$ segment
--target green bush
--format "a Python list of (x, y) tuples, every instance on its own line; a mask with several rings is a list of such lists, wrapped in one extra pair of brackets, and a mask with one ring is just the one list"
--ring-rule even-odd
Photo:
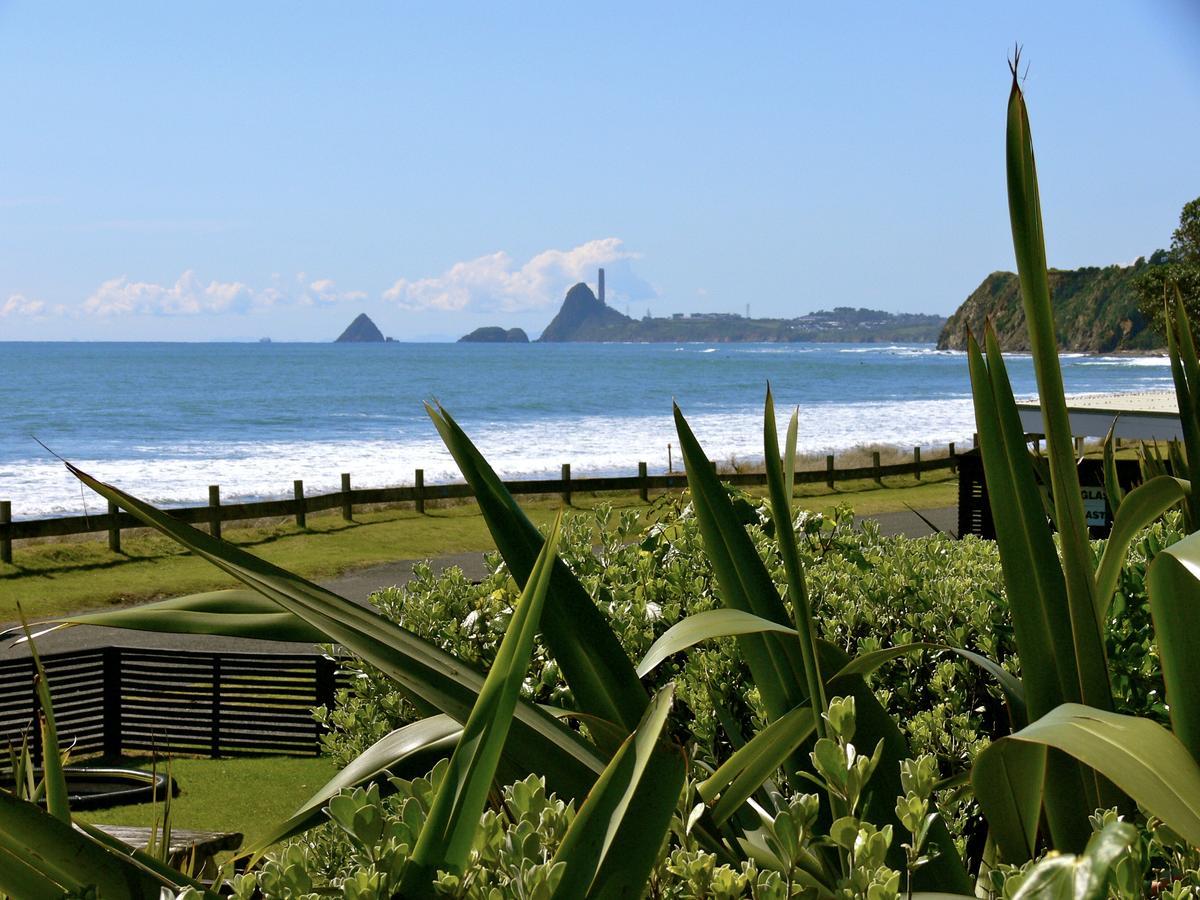
[[(881, 536), (872, 522), (854, 529), (849, 509), (828, 517), (800, 512), (795, 524), (823, 637), (853, 654), (912, 641), (954, 644), (1003, 661), (1012, 659), (1011, 631), (1002, 598), (998, 558), (990, 542), (939, 536), (918, 540)], [(719, 606), (712, 569), (702, 548), (696, 519), (685, 502), (663, 502), (648, 527), (640, 530), (632, 512), (616, 517), (607, 506), (572, 518), (565, 525), (559, 552), (605, 614), (630, 657), (639, 659), (668, 627), (686, 616)], [(944, 777), (960, 771), (1005, 716), (1001, 694), (988, 677), (957, 657), (926, 651), (887, 664), (872, 681), (885, 705), (903, 724), (914, 752), (934, 754)], [(483, 670), (491, 664), (518, 592), (500, 557), (487, 557), (488, 576), (474, 585), (455, 567), (436, 576), (428, 563), (418, 564), (408, 585), (379, 592), (371, 599), (384, 615)], [(731, 744), (766, 724), (733, 639), (720, 639), (674, 657), (650, 674), (653, 688), (674, 680), (698, 757), (718, 762), (727, 756)], [(333, 710), (320, 713), (333, 730), (325, 738), (327, 750), (340, 762), (348, 761), (388, 731), (417, 718), (390, 681), (368, 665), (350, 661), (358, 675)], [(525, 682), (525, 696), (535, 702), (570, 708), (571, 696), (554, 663), (539, 648)], [(781, 587), (785, 580), (765, 509), (746, 496), (743, 507), (759, 550)]]
[[(832, 700), (828, 716), (834, 737), (817, 740), (811, 755), (822, 787), (839, 795), (848, 811), (824, 832), (819, 826), (820, 799), (815, 792), (773, 797), (776, 815), (761, 822), (762, 850), (783, 863), (763, 870), (751, 859), (730, 863), (705, 850), (691, 835), (695, 795), (686, 789), (670, 827), (670, 838), (651, 874), (649, 892), (655, 898), (760, 898), (764, 900), (817, 896), (805, 872), (821, 846), (833, 846), (848, 858), (847, 874), (837, 884), (836, 897), (898, 900), (907, 873), (888, 868), (884, 858), (895, 837), (891, 826), (879, 828), (855, 816), (864, 790), (881, 758), (879, 747), (872, 756), (858, 755), (852, 743), (855, 727), (854, 700), (850, 698)], [(387, 779), (392, 793), (385, 798), (377, 785), (342, 793), (328, 805), (329, 824), (312, 830), (272, 856), (258, 871), (234, 880), (235, 894), (247, 900), (255, 896), (296, 900), (335, 890), (355, 900), (394, 895), (401, 883), (405, 865), (448, 767), (442, 760), (425, 779)], [(574, 806), (548, 794), (541, 777), (531, 776), (505, 787), (497, 806), (482, 815), (470, 861), (462, 875), (440, 873), (434, 885), (440, 895), (484, 900), (512, 897), (549, 899), (562, 876), (564, 864), (553, 859), (575, 815)], [(931, 757), (903, 763), (904, 795), (897, 800), (900, 819), (906, 831), (909, 874), (930, 860), (922, 852), (937, 769)]]
[[(884, 537), (870, 520), (857, 529), (847, 508), (830, 517), (799, 512), (794, 523), (822, 637), (854, 655), (920, 640), (976, 650), (1020, 675), (995, 544), (987, 541), (938, 535), (926, 538)], [(639, 659), (669, 626), (687, 616), (718, 606), (716, 585), (691, 507), (684, 501), (661, 501), (644, 528), (629, 511), (617, 516), (606, 507), (572, 517), (565, 523), (559, 552), (604, 612), (629, 656)], [(967, 771), (975, 755), (995, 736), (1011, 730), (1003, 698), (993, 679), (956, 655), (929, 649), (890, 661), (871, 678), (871, 687), (902, 728), (913, 754), (931, 756), (943, 781)], [(498, 554), (487, 557), (488, 576), (474, 584), (455, 567), (436, 575), (427, 563), (418, 564), (408, 585), (381, 591), (371, 599), (385, 615), (483, 670), (490, 665), (519, 591)], [(649, 675), (653, 688), (674, 680), (677, 692), (677, 733), (686, 734), (694, 759), (715, 767), (766, 721), (733, 638), (704, 643), (669, 660)], [(1177, 516), (1168, 516), (1134, 546), (1112, 614), (1109, 649), (1121, 711), (1163, 717), (1162, 690), (1145, 598), (1145, 568), (1157, 550), (1178, 540)], [(385, 733), (418, 717), (396, 692), (392, 681), (368, 665), (351, 662), (358, 675), (333, 710), (319, 712), (332, 729), (325, 737), (327, 750), (340, 762), (347, 762)], [(940, 807), (963, 852), (973, 835), (982, 840), (983, 825), (971, 796), (952, 787), (939, 792)], [(569, 690), (544, 650), (536, 650), (524, 688), (527, 699), (570, 708)], [(742, 495), (739, 505), (760, 553), (781, 587), (785, 580), (767, 510), (758, 499)]]

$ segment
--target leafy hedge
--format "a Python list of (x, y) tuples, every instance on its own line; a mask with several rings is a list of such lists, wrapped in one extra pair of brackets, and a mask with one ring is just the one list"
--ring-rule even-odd
[[(855, 655), (919, 640), (977, 650), (1020, 675), (995, 543), (976, 539), (884, 537), (870, 520), (854, 528), (851, 511), (843, 507), (830, 517), (799, 511), (794, 524), (822, 637)], [(662, 499), (642, 527), (635, 514), (603, 507), (566, 520), (558, 551), (600, 607), (630, 657), (640, 659), (669, 626), (692, 614), (719, 606), (717, 588), (692, 507), (683, 499)], [(929, 649), (885, 664), (870, 678), (871, 687), (902, 728), (914, 756), (927, 756), (940, 784), (939, 806), (964, 856), (979, 857), (986, 829), (969, 792), (959, 790), (955, 782), (992, 737), (1012, 730), (996, 681), (955, 655)], [(379, 592), (371, 600), (386, 616), (484, 671), (491, 665), (520, 591), (498, 554), (490, 554), (485, 578), (474, 584), (456, 567), (436, 575), (429, 563), (418, 564), (408, 585)], [(704, 643), (667, 661), (648, 676), (652, 688), (676, 682), (675, 733), (687, 740), (698, 779), (767, 723), (751, 679), (732, 637)], [(1145, 566), (1156, 551), (1181, 537), (1174, 515), (1150, 529), (1133, 548), (1112, 613), (1108, 648), (1120, 711), (1164, 718), (1161, 677), (1154, 653), (1145, 593)], [(350, 661), (359, 674), (334, 708), (317, 713), (331, 728), (325, 739), (327, 750), (341, 765), (388, 732), (419, 717), (386, 676), (366, 664)], [(677, 836), (664, 851), (655, 881), (657, 896), (770, 896), (769, 877), (751, 865), (731, 868)], [(338, 881), (362, 863), (352, 830), (331, 826), (301, 841), (312, 849), (306, 859), (342, 860), (324, 875)], [(785, 581), (768, 510), (757, 498), (738, 494), (737, 506), (760, 554), (782, 590)], [(571, 694), (545, 649), (537, 646), (522, 693), (532, 701), (570, 709)], [(483, 828), (485, 845), (531, 839), (499, 835), (522, 832), (526, 813), (510, 799), (513, 791), (538, 790), (534, 781), (506, 789), (506, 801)], [(548, 854), (523, 846), (518, 859), (551, 858), (556, 830), (536, 838), (549, 846)], [(557, 823), (570, 808), (552, 804)], [(411, 789), (402, 782), (400, 808)], [(361, 802), (392, 803), (360, 794)]]
[[(991, 542), (940, 536), (919, 540), (881, 536), (872, 522), (855, 530), (849, 508), (829, 517), (800, 512), (797, 532), (823, 637), (853, 654), (915, 641), (951, 644), (977, 651), (1015, 667), (997, 554)], [(664, 499), (647, 529), (640, 530), (632, 512), (616, 516), (607, 506), (567, 520), (558, 551), (597, 602), (629, 655), (639, 659), (669, 627), (687, 616), (719, 606), (717, 588), (690, 505)], [(1005, 714), (1002, 696), (990, 678), (955, 656), (927, 651), (888, 663), (872, 680), (881, 700), (903, 725), (914, 752), (934, 754), (944, 778), (962, 770)], [(485, 671), (490, 666), (519, 592), (499, 555), (487, 556), (488, 575), (475, 585), (454, 567), (437, 576), (427, 562), (418, 564), (408, 585), (379, 592), (371, 599), (384, 615)], [(751, 681), (732, 637), (703, 644), (666, 662), (649, 676), (651, 688), (675, 681), (678, 712), (700, 757), (717, 762), (766, 722), (756, 694), (743, 688)], [(360, 675), (334, 708), (320, 714), (331, 727), (325, 747), (339, 763), (346, 762), (389, 731), (418, 717), (385, 677), (368, 665), (352, 660)], [(571, 708), (570, 690), (543, 648), (537, 649), (524, 687), (527, 700)], [(765, 508), (745, 496), (741, 504), (757, 546), (782, 588), (785, 580)]]

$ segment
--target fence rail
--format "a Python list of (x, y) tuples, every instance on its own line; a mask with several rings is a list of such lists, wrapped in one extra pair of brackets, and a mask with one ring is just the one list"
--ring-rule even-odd
[[(169, 651), (120, 647), (106, 647), (78, 652), (42, 655), (61, 741), (76, 757), (97, 754), (116, 756), (132, 751), (212, 756), (251, 755), (319, 755), (321, 730), (311, 713), (313, 706), (333, 706), (336, 690), (347, 682), (334, 660), (317, 654), (264, 654)], [(31, 658), (0, 661), (0, 745), (19, 746), (25, 736), (36, 747), (41, 735), (35, 726), (37, 707)]]
[[(353, 488), (348, 472), (341, 475), (341, 491), (305, 497), (302, 480), (293, 482), (293, 496), (287, 499), (227, 504), (221, 502), (219, 485), (209, 486), (209, 505), (164, 510), (173, 517), (188, 524), (206, 525), (211, 533), (219, 537), (222, 523), (268, 518), (293, 518), (299, 528), (306, 527), (307, 513), (340, 508), (344, 519), (352, 520), (354, 507), (375, 504), (413, 503), (419, 513), (424, 513), (426, 501), (471, 498), (475, 492), (465, 483), (425, 484), (423, 469), (415, 470), (413, 486), (374, 488)], [(12, 521), (11, 501), (0, 501), (0, 562), (11, 563), (13, 540), (107, 532), (110, 550), (120, 552), (120, 531), (144, 526), (139, 520), (109, 502), (107, 513), (31, 520)], [(569, 506), (573, 492), (590, 493), (638, 491), (642, 500), (646, 500), (650, 491), (681, 489), (688, 485), (685, 474), (650, 475), (644, 461), (634, 476), (572, 478), (569, 464), (563, 464), (559, 479), (505, 481), (505, 485), (513, 495), (537, 495), (558, 494)], [(878, 484), (885, 478), (957, 468), (955, 443), (948, 444), (949, 456), (923, 460), (919, 446), (914, 448), (912, 462), (881, 466), (879, 452), (873, 454), (873, 465), (837, 469), (834, 456), (827, 456), (825, 468), (795, 472), (795, 484), (825, 483), (831, 489), (836, 482), (872, 479)], [(766, 483), (765, 473), (726, 473), (721, 479), (735, 486), (760, 486)]]

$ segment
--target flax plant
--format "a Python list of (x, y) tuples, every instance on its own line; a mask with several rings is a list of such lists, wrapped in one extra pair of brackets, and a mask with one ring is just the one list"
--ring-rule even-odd
[[(1178, 739), (1194, 732), (1196, 697), (1181, 688), (1197, 671), (1188, 659), (1174, 659), (1173, 645), (1200, 637), (1195, 576), (1178, 562), (1190, 548), (1191, 537), (1165, 552), (1151, 567), (1151, 607), (1170, 687), (1174, 735), (1150, 721), (1114, 714), (1104, 642), (1108, 611), (1128, 545), (1137, 531), (1190, 494), (1189, 483), (1162, 475), (1115, 500), (1116, 519), (1104, 554), (1098, 561), (1088, 540), (1055, 337), (1030, 124), (1014, 61), (1007, 130), (1007, 172), (1013, 240), (1043, 414), (1056, 543), (1049, 527), (995, 332), (988, 328), (982, 349), (972, 337), (968, 351), (977, 425), (1028, 705), (1029, 725), (995, 742), (977, 757), (971, 779), (1001, 856), (1015, 863), (1029, 859), (1047, 844), (1061, 851), (1082, 852), (1090, 836), (1089, 814), (1131, 798), (1195, 842), (1200, 836), (1200, 770)], [(1173, 369), (1185, 368), (1173, 347)]]

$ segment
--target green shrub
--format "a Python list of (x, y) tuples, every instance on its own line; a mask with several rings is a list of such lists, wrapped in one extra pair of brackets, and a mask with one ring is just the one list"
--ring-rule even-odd
[[(974, 649), (1020, 675), (995, 544), (977, 539), (884, 537), (870, 520), (855, 528), (848, 508), (827, 517), (798, 511), (795, 526), (822, 637), (854, 655), (919, 640)], [(691, 507), (684, 501), (663, 500), (643, 527), (628, 510), (618, 516), (604, 506), (565, 522), (559, 553), (602, 609), (628, 654), (639, 659), (670, 625), (691, 614), (718, 606), (717, 590)], [(956, 655), (926, 649), (888, 663), (871, 678), (872, 687), (903, 730), (913, 754), (932, 756), (942, 780), (967, 771), (975, 755), (996, 735), (1010, 731), (1006, 707), (994, 680)], [(483, 670), (490, 666), (519, 590), (498, 554), (490, 554), (485, 578), (474, 584), (455, 567), (436, 575), (428, 563), (417, 564), (409, 584), (380, 591), (371, 599), (385, 615)], [(680, 713), (695, 758), (713, 766), (726, 759), (734, 746), (764, 726), (765, 719), (733, 638), (708, 642), (669, 660), (648, 676), (656, 687), (675, 680)], [(1135, 543), (1111, 617), (1108, 646), (1119, 710), (1165, 719), (1160, 674), (1154, 652), (1145, 592), (1145, 569), (1155, 552), (1179, 539), (1178, 516), (1172, 513)], [(390, 681), (368, 665), (351, 662), (359, 674), (333, 710), (320, 712), (332, 728), (325, 738), (327, 750), (340, 762), (347, 762), (388, 731), (417, 718)], [(552, 660), (536, 649), (524, 693), (535, 702), (570, 707), (571, 697)], [(983, 836), (982, 822), (970, 795), (950, 789), (939, 793), (940, 806), (963, 851), (972, 835)], [(742, 509), (760, 553), (780, 586), (785, 581), (767, 511), (759, 499), (744, 495)]]
[[(847, 814), (823, 829), (819, 821), (820, 801), (815, 792), (773, 797), (778, 814), (761, 822), (762, 850), (782, 863), (763, 870), (753, 860), (725, 863), (691, 837), (694, 792), (685, 790), (670, 829), (671, 837), (651, 876), (649, 893), (656, 898), (761, 898), (765, 900), (816, 896), (809, 873), (822, 847), (834, 847), (847, 858), (847, 873), (837, 882), (836, 897), (899, 900), (907, 874), (887, 867), (884, 858), (895, 836), (891, 826), (879, 828), (855, 816), (864, 790), (880, 760), (879, 747), (872, 756), (857, 754), (852, 742), (855, 726), (854, 700), (833, 699), (827, 718), (834, 736), (818, 740), (811, 755), (823, 789), (835, 792), (846, 804)], [(391, 795), (384, 797), (377, 785), (344, 792), (328, 804), (329, 823), (305, 834), (271, 856), (257, 872), (234, 879), (235, 896), (249, 900), (258, 893), (271, 900), (298, 900), (336, 891), (354, 900), (394, 895), (402, 880), (404, 867), (449, 765), (442, 760), (425, 779), (388, 778)], [(505, 787), (497, 804), (482, 815), (470, 861), (461, 876), (440, 872), (434, 884), (438, 894), (475, 900), (507, 898), (549, 898), (562, 877), (564, 864), (553, 859), (576, 813), (572, 804), (547, 794), (543, 778), (531, 776)], [(903, 763), (905, 795), (897, 799), (911, 873), (928, 861), (923, 852), (936, 769), (930, 756)]]
[[(848, 509), (830, 518), (799, 512), (796, 526), (823, 637), (853, 654), (913, 640), (964, 646), (1003, 661), (1012, 657), (1011, 630), (1000, 594), (999, 564), (992, 544), (974, 539), (881, 537), (872, 522), (856, 530)], [(662, 503), (649, 527), (639, 530), (632, 512), (615, 518), (606, 506), (566, 521), (559, 553), (600, 606), (629, 656), (639, 659), (668, 627), (686, 616), (719, 606), (712, 570), (702, 549), (696, 520), (685, 503)], [(935, 755), (944, 776), (963, 770), (974, 749), (1005, 716), (1001, 695), (989, 678), (959, 658), (926, 651), (889, 663), (874, 677), (874, 686), (887, 707), (904, 724), (915, 752)], [(488, 576), (474, 585), (455, 567), (436, 576), (427, 562), (416, 565), (408, 585), (378, 592), (372, 599), (383, 614), (482, 670), (490, 665), (519, 591), (496, 554), (487, 557)], [(764, 720), (733, 639), (722, 639), (699, 646), (664, 663), (649, 676), (656, 687), (675, 680), (679, 702), (690, 712), (689, 735), (701, 759), (723, 760), (732, 741), (762, 727)], [(368, 665), (350, 662), (359, 674), (333, 710), (322, 714), (333, 730), (325, 737), (327, 749), (340, 762), (346, 762), (386, 732), (417, 717), (388, 680)], [(528, 700), (570, 708), (572, 699), (552, 660), (538, 650), (524, 685)], [(755, 543), (781, 586), (784, 579), (765, 509), (744, 497)]]

